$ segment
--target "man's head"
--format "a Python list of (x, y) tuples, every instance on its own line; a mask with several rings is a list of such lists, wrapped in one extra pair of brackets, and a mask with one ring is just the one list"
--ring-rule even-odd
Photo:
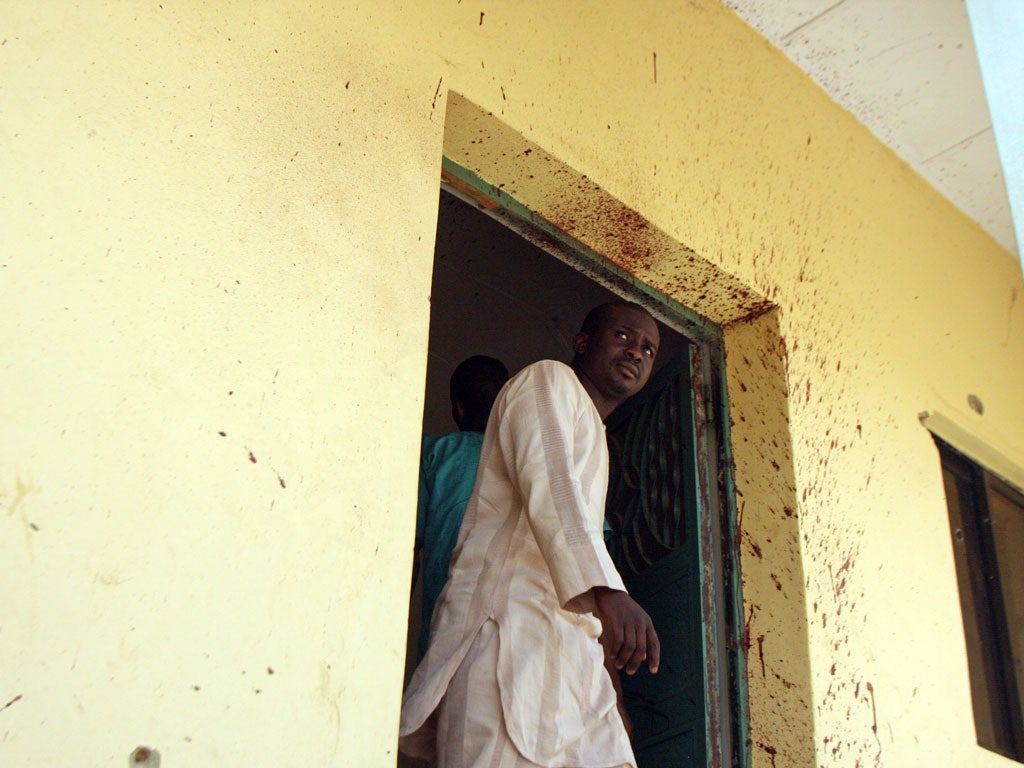
[(583, 385), (594, 401), (603, 419), (619, 405), (640, 390), (650, 377), (660, 338), (656, 322), (644, 307), (630, 302), (618, 301), (596, 306), (586, 317), (574, 341), (574, 356), (572, 366)]
[(454, 371), (450, 380), (450, 395), (452, 406), (452, 416), (461, 431), (484, 431), (491, 408), (498, 393), (509, 377), (509, 373), (505, 365), (495, 358), (476, 354), (464, 360)]

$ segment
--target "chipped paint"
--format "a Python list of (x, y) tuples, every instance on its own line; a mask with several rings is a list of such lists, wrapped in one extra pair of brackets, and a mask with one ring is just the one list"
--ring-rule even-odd
[(20, 694), (14, 697), (2, 706), (0, 706), (0, 712), (4, 711), (16, 703), (22, 700), (23, 696), (24, 695)]
[(6, 509), (7, 516), (18, 520), (21, 524), (26, 547), (30, 557), (34, 557), (32, 534), (40, 530), (38, 525), (30, 519), (26, 510), (26, 502), (31, 495), (40, 493), (40, 488), (30, 483), (26, 483), (20, 476), (15, 476), (14, 481), (14, 488), (0, 494), (0, 502)]

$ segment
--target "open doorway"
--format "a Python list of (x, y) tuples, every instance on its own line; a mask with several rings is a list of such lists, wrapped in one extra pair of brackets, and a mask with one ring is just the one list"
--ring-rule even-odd
[[(706, 545), (717, 530), (718, 505), (715, 484), (717, 451), (710, 449), (705, 427), (712, 409), (711, 363), (707, 340), (689, 337), (668, 322), (659, 322), (661, 347), (649, 387), (607, 421), (612, 468), (609, 496), (610, 547), (630, 590), (652, 616), (663, 642), (662, 672), (657, 676), (639, 674), (626, 685), (626, 701), (637, 729), (634, 746), (641, 768), (731, 763), (728, 723), (731, 698), (727, 691), (721, 615), (706, 619), (707, 606), (724, 602), (723, 595), (708, 595), (706, 560), (719, 547)], [(513, 373), (537, 359), (571, 360), (572, 341), (587, 310), (600, 303), (622, 297), (651, 305), (651, 300), (626, 283), (583, 264), (579, 256), (531, 231), (527, 221), (511, 222), (449, 176), (440, 196), (431, 299), (431, 315), (423, 435), (455, 431), (448, 396), (448, 379), (459, 362), (470, 355), (485, 354), (501, 359)], [(409, 634), (409, 659), (415, 659), (415, 639), (419, 633), (418, 596), (414, 595)]]
[[(424, 415), (424, 434), (436, 434), (454, 430), (448, 396), (448, 377), (461, 360), (472, 354), (487, 354), (502, 360), (512, 373), (539, 359), (554, 359), (568, 362), (572, 356), (572, 341), (586, 312), (595, 305), (622, 297), (523, 237), (445, 185), (440, 196), (431, 296), (430, 333)], [(656, 368), (688, 347), (685, 338), (677, 331), (659, 322), (662, 337)]]

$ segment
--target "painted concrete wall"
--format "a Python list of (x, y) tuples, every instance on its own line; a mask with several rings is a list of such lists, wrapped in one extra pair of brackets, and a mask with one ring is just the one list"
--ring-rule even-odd
[(404, 647), (400, 645), (414, 501), (440, 132), (429, 120), (430, 91), (422, 111), (410, 111), (418, 77), (386, 68), (360, 31), (366, 21), (241, 4), (81, 3), (3, 4), (0, 87), (2, 194), (0, 461), (1, 525), (0, 704), (22, 697), (0, 714), (0, 765), (123, 765), (137, 744), (158, 748), (166, 765), (384, 765), (393, 746)]
[[(0, 50), (0, 307), (0, 595), (0, 764), (118, 764), (141, 743), (161, 750), (165, 765), (394, 765), (440, 155), (446, 151), (661, 292), (725, 325), (742, 545), (753, 765), (1007, 765), (974, 745), (959, 609), (937, 453), (917, 414), (936, 410), (1016, 465), (1024, 465), (1024, 307), (1020, 266), (732, 15), (713, 0), (685, 3), (320, 3), (4, 3)], [(968, 407), (968, 393), (984, 402), (983, 416)]]

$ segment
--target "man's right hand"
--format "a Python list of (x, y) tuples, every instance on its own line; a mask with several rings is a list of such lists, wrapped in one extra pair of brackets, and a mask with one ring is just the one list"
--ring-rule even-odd
[(652, 675), (657, 672), (660, 662), (660, 643), (650, 618), (646, 612), (625, 592), (604, 587), (593, 588), (595, 613), (602, 623), (601, 643), (608, 659), (613, 661), (615, 669), (624, 670), (632, 676), (646, 659)]

